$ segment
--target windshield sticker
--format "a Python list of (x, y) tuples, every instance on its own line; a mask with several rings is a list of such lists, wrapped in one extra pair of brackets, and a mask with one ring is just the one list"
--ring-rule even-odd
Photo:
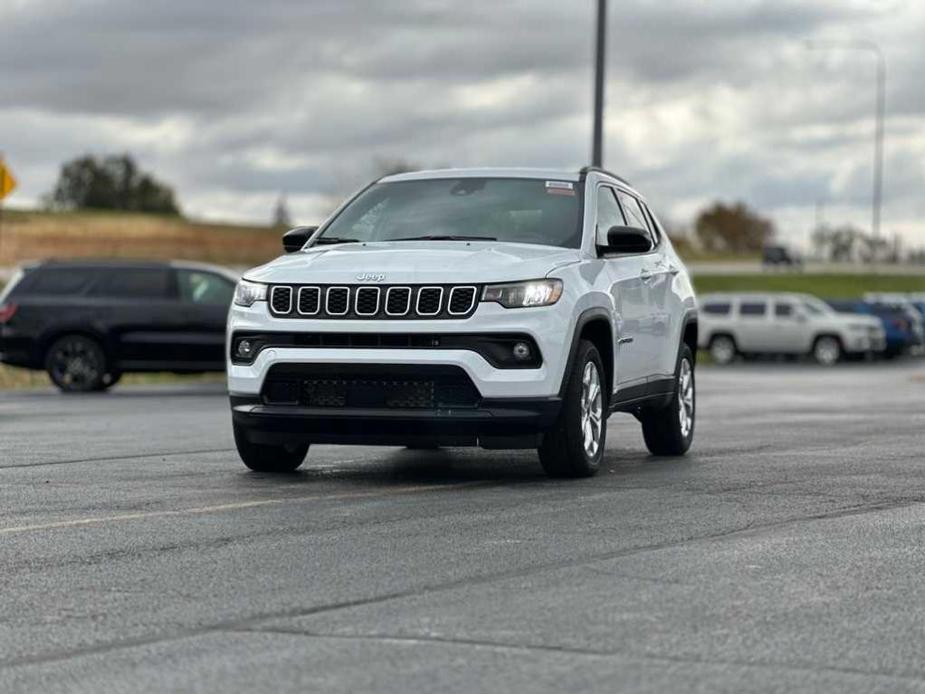
[(545, 187), (546, 193), (551, 194), (573, 196), (575, 195), (574, 186), (572, 182), (562, 181), (545, 181)]

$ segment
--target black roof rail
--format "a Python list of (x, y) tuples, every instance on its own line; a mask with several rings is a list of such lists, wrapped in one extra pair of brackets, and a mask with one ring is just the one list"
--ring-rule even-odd
[(581, 174), (586, 174), (590, 172), (596, 172), (604, 174), (613, 178), (630, 187), (633, 187), (631, 183), (624, 178), (609, 171), (601, 167), (589, 165), (582, 168), (579, 172)]

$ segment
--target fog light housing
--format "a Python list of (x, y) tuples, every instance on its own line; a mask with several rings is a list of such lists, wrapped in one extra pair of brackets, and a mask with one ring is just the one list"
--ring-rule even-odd
[(243, 339), (238, 342), (236, 351), (238, 356), (242, 358), (247, 359), (251, 357), (253, 352), (253, 345), (251, 341), (247, 339)]
[(515, 360), (522, 362), (530, 360), (533, 357), (530, 345), (525, 342), (517, 342), (513, 345), (512, 354)]

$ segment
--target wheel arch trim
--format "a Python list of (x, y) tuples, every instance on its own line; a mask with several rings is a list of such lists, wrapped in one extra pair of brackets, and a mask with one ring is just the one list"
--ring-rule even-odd
[(572, 332), (571, 341), (558, 393), (559, 397), (564, 397), (565, 391), (573, 367), (573, 363), (581, 335), (585, 327), (595, 321), (606, 323), (610, 336), (610, 355), (602, 354), (601, 358), (605, 368), (607, 381), (607, 397), (609, 402), (612, 395), (616, 366), (614, 355), (613, 337), (614, 333), (613, 327), (612, 312), (602, 306), (587, 308), (579, 314)]

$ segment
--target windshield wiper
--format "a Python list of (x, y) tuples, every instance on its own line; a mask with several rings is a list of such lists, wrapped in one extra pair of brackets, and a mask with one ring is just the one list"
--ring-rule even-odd
[(497, 241), (496, 237), (480, 236), (454, 235), (421, 235), (423, 236), (405, 237), (393, 239), (388, 239), (388, 241), (415, 241), (419, 240), (436, 241), (466, 241), (470, 240), (487, 241)]
[(329, 245), (345, 243), (359, 243), (360, 241), (356, 239), (333, 237), (320, 237), (314, 241), (312, 245)]

